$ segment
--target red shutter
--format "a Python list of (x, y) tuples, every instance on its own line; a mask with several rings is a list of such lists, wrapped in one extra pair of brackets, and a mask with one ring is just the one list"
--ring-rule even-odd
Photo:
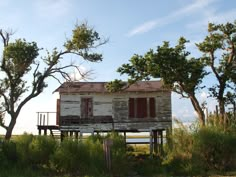
[(155, 116), (156, 118), (155, 105), (155, 98), (151, 98), (149, 99), (149, 103), (150, 117), (154, 118)]
[(59, 125), (60, 113), (60, 99), (57, 99), (57, 103), (56, 112), (56, 125)]
[(134, 102), (134, 98), (129, 98), (129, 118), (134, 118), (135, 117), (135, 113)]
[(145, 98), (137, 98), (137, 118), (143, 118), (147, 117), (147, 99)]

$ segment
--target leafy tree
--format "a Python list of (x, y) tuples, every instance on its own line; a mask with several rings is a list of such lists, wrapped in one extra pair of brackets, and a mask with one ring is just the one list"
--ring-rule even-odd
[[(121, 74), (126, 74), (129, 76), (128, 83), (131, 84), (137, 81), (142, 80), (148, 80), (151, 78), (162, 78), (165, 86), (166, 87), (171, 89), (175, 92), (181, 95), (185, 98), (189, 98), (194, 108), (198, 115), (201, 125), (205, 125), (205, 116), (200, 104), (196, 97), (196, 90), (200, 89), (203, 77), (208, 73), (204, 69), (204, 65), (200, 59), (193, 58), (189, 57), (190, 53), (185, 50), (185, 46), (186, 42), (188, 42), (185, 38), (181, 37), (178, 43), (175, 47), (170, 47), (169, 42), (164, 42), (162, 46), (158, 46), (156, 52), (152, 50), (148, 51), (144, 56), (139, 55), (135, 55), (130, 59), (130, 63), (122, 65), (118, 70)], [(116, 91), (120, 89), (124, 88), (120, 80), (116, 80), (107, 84), (107, 89), (111, 91)]]
[[(217, 83), (208, 89), (210, 90), (211, 96), (217, 99), (219, 104), (220, 116), (221, 121), (223, 124), (225, 112), (225, 104), (233, 97), (235, 97), (236, 89), (236, 48), (235, 50), (236, 44), (236, 20), (234, 23), (230, 23), (222, 24), (217, 25), (209, 22), (208, 29), (209, 35), (204, 39), (205, 40), (197, 45), (200, 51), (204, 53), (202, 58), (205, 60), (206, 65), (210, 67), (214, 76), (216, 77)], [(228, 98), (227, 95), (232, 95)]]
[[(0, 35), (3, 42), (3, 53), (0, 65), (1, 78), (0, 81), (0, 95), (1, 103), (0, 126), (6, 129), (5, 139), (11, 139), (12, 131), (15, 125), (20, 112), (27, 102), (41, 94), (47, 86), (46, 79), (53, 78), (59, 81), (59, 76), (62, 76), (65, 80), (70, 81), (70, 76), (65, 70), (69, 68), (76, 68), (79, 72), (79, 67), (73, 63), (63, 66), (60, 65), (61, 60), (67, 55), (72, 54), (81, 57), (85, 60), (93, 62), (97, 62), (102, 60), (102, 55), (92, 50), (106, 43), (107, 39), (101, 39), (99, 35), (95, 30), (91, 28), (85, 23), (80, 25), (76, 25), (74, 30), (72, 32), (72, 37), (65, 42), (63, 50), (59, 50), (56, 48), (51, 52), (47, 51), (47, 56), (43, 57), (39, 59), (38, 57), (40, 49), (35, 42), (28, 42), (24, 39), (17, 39), (11, 43), (10, 38), (13, 33), (0, 30)], [(10, 117), (10, 122), (7, 126), (4, 120), (4, 115), (7, 113)], [(40, 70), (40, 63), (44, 63), (45, 67), (43, 70)], [(32, 84), (25, 78), (30, 76), (32, 79)], [(83, 77), (87, 77), (84, 74)]]

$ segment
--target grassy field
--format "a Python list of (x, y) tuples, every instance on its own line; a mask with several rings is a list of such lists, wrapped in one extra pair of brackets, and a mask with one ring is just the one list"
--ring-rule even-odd
[[(11, 142), (4, 142), (0, 143), (0, 177), (148, 177), (181, 176), (236, 176), (236, 152), (235, 148), (236, 144), (236, 136), (232, 133), (225, 133), (216, 129), (206, 129), (200, 130), (194, 134), (180, 129), (174, 132), (171, 143), (171, 148), (164, 144), (164, 153), (150, 156), (149, 144), (142, 145), (138, 144), (128, 145), (125, 146), (124, 137), (114, 133), (105, 136), (97, 135), (84, 138), (83, 141), (72, 139), (66, 139), (62, 142), (56, 141), (51, 137), (41, 136), (34, 136), (28, 134), (13, 136)], [(108, 170), (104, 156), (103, 143), (102, 143), (105, 138), (113, 139), (113, 143), (111, 147), (111, 163), (112, 168)], [(147, 138), (147, 136), (141, 136), (133, 135), (128, 138)]]

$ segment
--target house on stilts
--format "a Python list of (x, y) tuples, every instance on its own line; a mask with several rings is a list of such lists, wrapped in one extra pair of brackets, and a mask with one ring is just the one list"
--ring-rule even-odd
[(119, 92), (111, 93), (105, 88), (106, 82), (66, 82), (54, 91), (59, 93), (60, 97), (57, 101), (56, 124), (50, 126), (45, 123), (45, 117), (43, 117), (41, 113), (38, 113), (38, 125), (39, 135), (43, 131), (45, 135), (49, 129), (52, 135), (55, 130), (60, 132), (61, 137), (68, 136), (73, 136), (77, 138), (80, 133), (109, 132), (113, 131), (122, 132), (150, 132), (153, 136), (153, 142), (157, 141), (157, 137), (161, 138), (161, 143), (163, 143), (163, 132), (171, 128), (172, 124), (171, 99), (171, 90), (162, 87), (162, 81), (140, 81)]

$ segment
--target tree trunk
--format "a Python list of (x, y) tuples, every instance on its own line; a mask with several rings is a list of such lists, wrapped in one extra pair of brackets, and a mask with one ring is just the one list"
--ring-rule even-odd
[(10, 140), (10, 137), (11, 139), (13, 129), (16, 123), (16, 118), (12, 116), (11, 115), (11, 120), (6, 132), (5, 136), (5, 140)]
[(205, 116), (204, 112), (201, 107), (198, 101), (195, 96), (196, 95), (192, 95), (191, 94), (190, 99), (195, 111), (197, 112), (199, 121), (201, 126), (205, 126)]
[(217, 101), (219, 101), (219, 110), (220, 114), (219, 115), (220, 119), (220, 123), (222, 123), (223, 125), (224, 121), (225, 109), (225, 104), (223, 99)]
[(225, 111), (225, 107), (224, 94), (225, 86), (225, 82), (218, 82), (220, 83), (219, 86), (220, 87), (219, 90), (218, 100), (219, 106), (219, 112), (220, 112), (219, 116), (220, 120), (220, 124), (223, 125), (224, 123)]

